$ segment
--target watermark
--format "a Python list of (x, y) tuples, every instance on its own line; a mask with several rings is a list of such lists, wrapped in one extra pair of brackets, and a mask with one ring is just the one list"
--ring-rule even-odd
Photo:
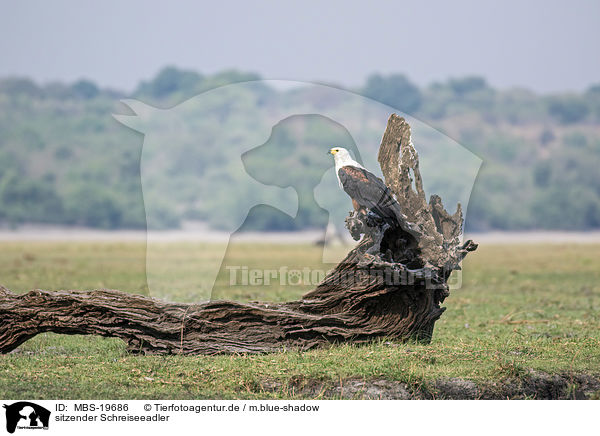
[(299, 269), (291, 269), (286, 266), (282, 266), (277, 269), (262, 269), (250, 268), (247, 266), (235, 266), (229, 265), (225, 267), (229, 273), (229, 286), (268, 286), (275, 283), (284, 286), (310, 285), (314, 286), (322, 282), (326, 275), (331, 272), (320, 269), (313, 269), (306, 267)]
[(327, 270), (307, 267), (299, 268), (291, 268), (283, 265), (277, 269), (261, 269), (240, 265), (228, 265), (226, 268), (229, 275), (229, 286), (269, 286), (275, 284), (281, 286), (316, 286), (320, 284), (327, 278), (327, 285), (350, 287), (365, 284), (394, 287), (420, 285), (424, 285), (425, 289), (441, 289), (445, 288), (440, 278), (450, 274), (447, 284), (450, 289), (459, 289), (462, 283), (462, 276), (461, 271), (448, 271), (442, 270), (430, 271), (424, 270), (412, 271), (391, 266), (387, 267), (352, 268), (333, 274), (333, 269)]
[[(425, 191), (429, 194), (439, 194), (450, 214), (460, 202), (465, 217), (472, 188), (482, 160), (452, 139), (423, 122), (387, 105), (342, 89), (306, 82), (258, 80), (227, 85), (196, 95), (170, 109), (161, 109), (136, 100), (123, 100), (131, 112), (127, 115), (114, 115), (118, 121), (144, 134), (140, 172), (148, 232), (146, 258), (147, 285), (152, 296), (177, 299), (173, 293), (172, 268), (166, 271), (164, 241), (155, 230), (191, 223), (196, 240), (203, 251), (179, 262), (178, 266), (186, 270), (186, 299), (195, 301), (229, 297), (222, 285), (233, 275), (237, 286), (259, 286), (284, 282), (284, 286), (315, 285), (340, 258), (340, 246), (345, 246), (345, 253), (351, 249), (345, 219), (353, 206), (349, 197), (340, 187), (332, 156), (326, 153), (333, 147), (346, 148), (353, 159), (372, 173), (381, 177), (377, 154), (390, 113), (396, 113), (404, 117), (410, 125), (415, 146), (419, 154), (420, 168)], [(285, 233), (309, 229), (317, 234), (306, 238), (306, 244), (318, 245), (311, 271), (292, 269), (279, 271), (291, 262), (284, 256), (273, 255), (267, 263), (272, 269), (244, 271), (239, 252), (251, 257), (260, 253), (246, 250), (249, 232), (278, 231), (270, 239), (258, 235), (250, 244), (270, 242), (282, 244), (294, 238)], [(394, 284), (396, 273), (390, 270), (390, 282)]]
[[(226, 421), (231, 428), (234, 423), (244, 422), (233, 433), (244, 433), (244, 426), (248, 426), (247, 421), (259, 423), (266, 418), (270, 422), (281, 420), (281, 429), (292, 420), (297, 420), (299, 424), (309, 416), (315, 417), (326, 408), (317, 400), (294, 400), (282, 401), (266, 400), (256, 401), (234, 400), (85, 400), (44, 400), (42, 406), (36, 403), (21, 401), (6, 405), (6, 429), (9, 434), (23, 435), (32, 434), (87, 435), (126, 434), (144, 432), (155, 434), (157, 429), (162, 433), (169, 432), (185, 433), (192, 429), (214, 428)], [(0, 434), (8, 434), (2, 430)]]

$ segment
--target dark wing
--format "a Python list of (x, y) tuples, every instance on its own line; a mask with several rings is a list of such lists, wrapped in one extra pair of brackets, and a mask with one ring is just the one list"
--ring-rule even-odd
[(404, 217), (399, 204), (393, 197), (391, 192), (381, 179), (366, 170), (352, 166), (343, 166), (338, 171), (339, 177), (345, 192), (360, 205), (369, 209), (391, 224), (402, 222)]

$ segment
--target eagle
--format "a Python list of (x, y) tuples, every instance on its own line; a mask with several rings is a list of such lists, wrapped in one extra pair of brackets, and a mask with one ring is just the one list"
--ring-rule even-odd
[(328, 153), (333, 155), (336, 173), (340, 187), (350, 196), (354, 209), (360, 213), (367, 214), (367, 209), (375, 214), (392, 227), (396, 227), (406, 222), (407, 218), (402, 212), (400, 205), (393, 196), (389, 188), (385, 185), (383, 181), (354, 160), (346, 149), (341, 147), (335, 147), (330, 149)]

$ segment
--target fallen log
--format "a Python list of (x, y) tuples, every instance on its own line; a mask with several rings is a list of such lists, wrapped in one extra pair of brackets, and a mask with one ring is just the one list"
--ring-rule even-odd
[(350, 342), (361, 343), (384, 337), (401, 341), (412, 339), (423, 342), (431, 341), (435, 323), (446, 309), (439, 306), (449, 294), (448, 278), (468, 252), (478, 247), (471, 241), (459, 244), (463, 221), (460, 204), (453, 215), (447, 214), (439, 197), (434, 195), (427, 204), (420, 173), (418, 155), (412, 144), (409, 124), (395, 114), (390, 117), (380, 148), (378, 158), (387, 185), (402, 206), (405, 217), (395, 226), (382, 222), (376, 216), (352, 212), (345, 221), (349, 231), (359, 243), (325, 278), (317, 287), (297, 301), (273, 304), (261, 303), (244, 304), (230, 301), (211, 301), (194, 304), (169, 303), (152, 298), (114, 290), (79, 291), (75, 290), (54, 292), (35, 290), (19, 296), (0, 286), (0, 352), (8, 353), (29, 339), (43, 332), (94, 335), (119, 338), (125, 341), (129, 352), (155, 354), (201, 354), (274, 352), (289, 349), (305, 350), (331, 343)]

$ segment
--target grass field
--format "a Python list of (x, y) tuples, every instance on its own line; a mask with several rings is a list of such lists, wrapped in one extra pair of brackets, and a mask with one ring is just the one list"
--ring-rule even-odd
[[(488, 383), (518, 378), (535, 371), (551, 374), (600, 374), (600, 245), (510, 245), (482, 246), (464, 261), (463, 287), (454, 291), (444, 304), (448, 309), (436, 325), (431, 345), (400, 344), (384, 340), (365, 346), (341, 345), (305, 353), (291, 352), (254, 356), (139, 356), (127, 354), (123, 343), (118, 340), (94, 337), (43, 334), (25, 343), (15, 352), (0, 357), (0, 397), (7, 399), (130, 399), (159, 398), (182, 399), (231, 398), (320, 398), (328, 386), (342, 386), (349, 380), (377, 380), (398, 381), (414, 387), (434, 386), (436, 380), (455, 378)], [(210, 257), (210, 246), (189, 243), (165, 244), (162, 248), (164, 278), (149, 289), (146, 280), (145, 245), (137, 243), (1, 243), (0, 284), (16, 292), (24, 292), (34, 288), (53, 289), (89, 289), (103, 287), (186, 301), (207, 293), (207, 284), (198, 278), (197, 263), (218, 262)], [(275, 264), (283, 259), (310, 266), (319, 257), (319, 247), (292, 245), (259, 246), (255, 244), (241, 247), (228, 257), (253, 265)], [(298, 298), (310, 285), (227, 292), (222, 289), (219, 296), (240, 299), (282, 300)], [(307, 391), (304, 386), (321, 385), (321, 392)]]

